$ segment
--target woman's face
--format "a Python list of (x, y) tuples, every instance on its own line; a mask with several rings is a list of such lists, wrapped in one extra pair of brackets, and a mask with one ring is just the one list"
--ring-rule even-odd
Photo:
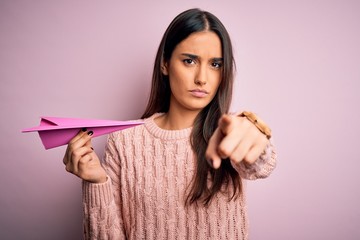
[(223, 60), (221, 45), (221, 42), (218, 36), (214, 32), (204, 31), (202, 32), (197, 32), (190, 35), (176, 46), (169, 61), (164, 66), (162, 70), (163, 74), (168, 75), (171, 89), (170, 106), (170, 110), (175, 109), (182, 111), (200, 111), (209, 104), (215, 95), (220, 84)]

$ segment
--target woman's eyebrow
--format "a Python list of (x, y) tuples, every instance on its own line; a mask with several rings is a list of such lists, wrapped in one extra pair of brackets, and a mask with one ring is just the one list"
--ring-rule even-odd
[(188, 57), (192, 59), (199, 59), (199, 56), (193, 54), (185, 53), (180, 54), (187, 57)]
[[(195, 60), (198, 59), (200, 59), (200, 57), (196, 55), (187, 53), (182, 53), (181, 55), (188, 57)], [(216, 58), (212, 58), (212, 60), (217, 62), (222, 61), (223, 61), (223, 58), (221, 57), (214, 57)]]
[(220, 62), (223, 61), (223, 58), (219, 57), (221, 58), (213, 58), (212, 60), (216, 62)]

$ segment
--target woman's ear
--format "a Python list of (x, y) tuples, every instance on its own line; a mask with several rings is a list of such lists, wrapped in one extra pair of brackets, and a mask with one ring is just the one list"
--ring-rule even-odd
[(163, 62), (162, 66), (161, 64), (161, 71), (163, 75), (167, 76), (168, 74), (168, 64), (166, 62)]

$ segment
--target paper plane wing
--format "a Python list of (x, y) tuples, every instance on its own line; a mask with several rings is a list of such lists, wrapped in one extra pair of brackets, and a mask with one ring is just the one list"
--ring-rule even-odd
[(94, 131), (93, 137), (95, 137), (106, 134), (116, 131), (121, 130), (143, 124), (143, 122), (139, 120), (131, 121), (118, 121), (106, 120), (88, 119), (70, 118), (48, 117), (41, 117), (40, 125), (36, 127), (24, 129), (23, 128), (22, 132), (38, 132), (43, 144), (45, 149), (49, 149), (67, 144), (82, 128), (87, 128), (88, 131)]

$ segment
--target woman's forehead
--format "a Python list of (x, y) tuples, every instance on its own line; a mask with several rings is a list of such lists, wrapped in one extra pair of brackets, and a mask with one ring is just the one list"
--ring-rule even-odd
[(203, 31), (201, 32), (196, 32), (191, 34), (185, 39), (178, 44), (173, 51), (179, 54), (186, 53), (193, 54), (199, 56), (215, 58), (222, 58), (222, 52), (221, 41), (217, 34), (211, 31)]

